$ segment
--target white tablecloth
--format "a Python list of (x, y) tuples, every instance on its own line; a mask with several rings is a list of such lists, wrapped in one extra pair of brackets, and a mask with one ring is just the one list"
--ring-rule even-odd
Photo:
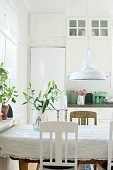
[[(36, 159), (40, 157), (40, 145), (39, 132), (34, 130), (32, 125), (15, 125), (6, 131), (0, 134), (0, 156), (5, 157), (13, 156), (17, 158), (21, 158)], [(98, 126), (79, 126), (78, 129), (78, 158), (83, 159), (104, 159), (106, 160), (108, 156), (108, 143), (109, 129), (108, 127)], [(73, 154), (74, 154), (73, 149), (73, 143), (70, 139), (70, 144), (71, 148), (69, 152), (69, 158), (73, 158), (74, 157)], [(45, 157), (48, 157), (48, 143), (46, 140), (46, 146)]]

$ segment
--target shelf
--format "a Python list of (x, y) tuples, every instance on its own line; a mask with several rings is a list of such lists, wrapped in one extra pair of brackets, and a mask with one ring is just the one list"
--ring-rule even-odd
[(69, 108), (74, 107), (93, 107), (98, 108), (101, 107), (99, 108), (103, 107), (106, 108), (113, 107), (113, 104), (88, 104), (82, 105), (72, 104), (68, 104), (68, 105)]

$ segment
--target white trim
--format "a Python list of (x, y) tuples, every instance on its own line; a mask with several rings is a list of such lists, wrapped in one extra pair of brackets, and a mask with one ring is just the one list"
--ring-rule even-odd
[(6, 38), (12, 42), (13, 44), (17, 45), (18, 43), (18, 41), (16, 40), (5, 31), (0, 27), (0, 33), (2, 33), (5, 37)]
[(29, 12), (31, 8), (30, 9), (30, 5), (27, 0), (23, 0), (23, 2), (26, 7)]

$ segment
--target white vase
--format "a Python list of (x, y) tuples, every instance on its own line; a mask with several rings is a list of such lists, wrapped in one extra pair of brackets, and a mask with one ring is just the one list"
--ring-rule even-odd
[(79, 95), (77, 100), (77, 104), (80, 105), (84, 105), (85, 101), (85, 99), (84, 95)]
[(40, 122), (47, 121), (47, 117), (46, 110), (43, 114), (41, 110), (34, 110), (32, 111), (33, 113), (33, 128), (36, 130), (40, 128)]

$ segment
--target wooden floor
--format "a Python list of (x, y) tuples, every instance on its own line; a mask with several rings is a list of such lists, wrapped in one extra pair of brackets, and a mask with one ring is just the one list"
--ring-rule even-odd
[(36, 170), (37, 164), (38, 163), (29, 163), (29, 170)]

